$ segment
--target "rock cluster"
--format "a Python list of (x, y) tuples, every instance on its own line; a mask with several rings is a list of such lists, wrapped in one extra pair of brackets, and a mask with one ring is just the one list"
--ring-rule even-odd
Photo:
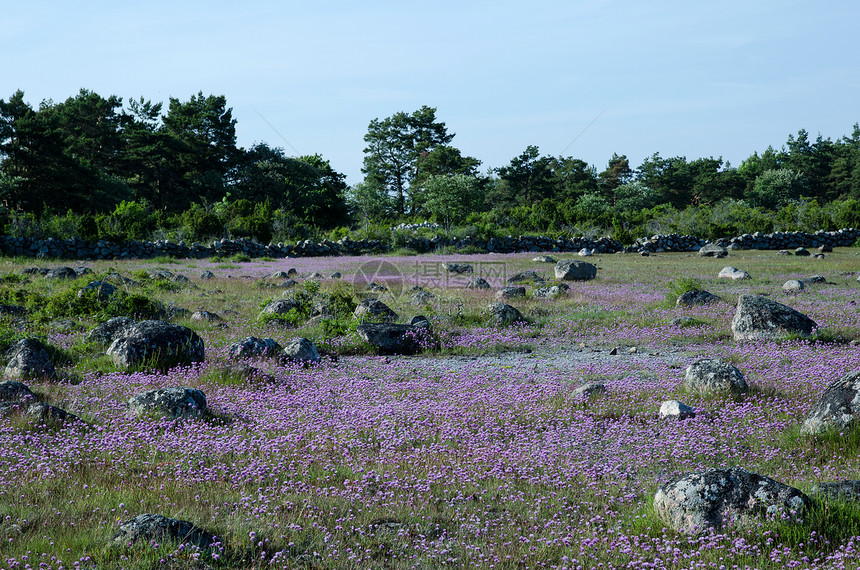
[[(46, 257), (69, 259), (104, 259), (149, 258), (160, 256), (183, 258), (204, 258), (242, 254), (252, 257), (269, 257), (278, 258), (311, 256), (356, 255), (391, 251), (390, 240), (352, 240), (346, 237), (337, 241), (325, 240), (315, 243), (310, 240), (301, 240), (293, 244), (277, 243), (261, 244), (248, 240), (217, 240), (208, 245), (165, 240), (118, 243), (104, 240), (93, 242), (75, 238), (63, 240), (0, 236), (0, 251), (7, 256)], [(554, 239), (542, 236), (525, 236), (483, 239), (469, 236), (459, 239), (440, 237), (426, 238), (415, 236), (405, 238), (402, 245), (420, 252), (429, 252), (444, 248), (480, 250), (486, 252), (508, 253), (521, 252), (578, 252), (585, 249), (592, 253), (698, 251), (710, 242), (696, 236), (669, 234), (638, 238), (633, 245), (626, 247), (618, 241), (608, 237), (593, 239), (583, 237)], [(821, 248), (825, 251), (852, 245), (860, 236), (860, 230), (848, 228), (834, 231), (755, 233), (717, 240), (713, 243), (728, 249), (752, 249), (781, 250), (803, 248)]]

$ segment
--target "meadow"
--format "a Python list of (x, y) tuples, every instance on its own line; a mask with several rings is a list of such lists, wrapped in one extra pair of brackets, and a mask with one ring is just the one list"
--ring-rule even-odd
[[(506, 327), (495, 326), (485, 312), (506, 277), (531, 268), (553, 282), (552, 265), (531, 261), (536, 254), (343, 257), (254, 260), (135, 260), (76, 263), (58, 260), (0, 259), (0, 298), (28, 304), (29, 316), (0, 315), (3, 346), (22, 336), (41, 336), (61, 354), (60, 380), (26, 380), (40, 399), (76, 415), (81, 421), (45, 422), (18, 416), (0, 418), (0, 567), (9, 569), (328, 568), (816, 568), (839, 569), (860, 567), (860, 505), (849, 502), (818, 503), (801, 525), (764, 520), (754, 528), (727, 528), (695, 536), (673, 532), (652, 512), (655, 489), (676, 476), (693, 471), (739, 466), (809, 492), (819, 482), (860, 479), (860, 435), (851, 433), (812, 437), (799, 434), (800, 422), (827, 384), (860, 367), (860, 249), (840, 248), (821, 259), (779, 255), (772, 251), (733, 251), (727, 259), (702, 258), (690, 253), (596, 255), (597, 279), (575, 283), (559, 298), (510, 300), (529, 321)], [(199, 322), (177, 312), (171, 321), (194, 329), (205, 342), (206, 361), (165, 371), (118, 371), (85, 336), (106, 313), (75, 314), (71, 292), (110, 273), (127, 277), (122, 290), (166, 305), (216, 313), (223, 321)], [(421, 313), (430, 319), (435, 336), (424, 352), (414, 356), (378, 355), (360, 340), (350, 317), (309, 324), (258, 319), (263, 304), (285, 293), (271, 273), (297, 269), (295, 290), (360, 299), (371, 280), (390, 289), (378, 296), (406, 321)], [(735, 343), (729, 328), (738, 294), (763, 293), (812, 317), (821, 327), (811, 339)], [(116, 545), (110, 540), (121, 523), (144, 512), (190, 521), (217, 536), (221, 542), (209, 550), (168, 542)], [(263, 359), (248, 361), (261, 372), (249, 378), (230, 372), (229, 346), (248, 336), (312, 340), (324, 355), (320, 364), (304, 366)], [(125, 410), (129, 397), (146, 390), (176, 385), (203, 390), (212, 413), (200, 419), (135, 418)], [(704, 356), (732, 361), (752, 387), (745, 396), (700, 396), (680, 389), (686, 366)], [(673, 304), (680, 284), (694, 282), (724, 299), (722, 304), (686, 309)], [(94, 274), (74, 280), (50, 280), (21, 272), (31, 266), (86, 265)], [(658, 417), (661, 402), (676, 398), (697, 410), (695, 418), (671, 422)], [(827, 279), (791, 296), (783, 292), (782, 283), (815, 275)], [(604, 382), (608, 392), (589, 400), (573, 393), (588, 380)], [(735, 282), (716, 277), (726, 264), (748, 271), (753, 279)], [(409, 288), (418, 285), (435, 296), (427, 305), (412, 305)], [(447, 274), (444, 262), (472, 263), (473, 275)], [(466, 280), (483, 275), (494, 289), (465, 289)], [(185, 275), (188, 283), (151, 275), (156, 270)]]

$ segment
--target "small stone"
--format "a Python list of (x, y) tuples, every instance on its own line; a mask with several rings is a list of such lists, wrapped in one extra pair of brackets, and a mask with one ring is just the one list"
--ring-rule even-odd
[(603, 383), (597, 382), (590, 382), (576, 388), (571, 394), (575, 397), (590, 399), (599, 396), (605, 395), (607, 391), (606, 387)]
[(677, 400), (670, 400), (662, 402), (659, 412), (661, 418), (666, 419), (674, 419), (681, 420), (695, 417), (695, 412), (693, 408)]

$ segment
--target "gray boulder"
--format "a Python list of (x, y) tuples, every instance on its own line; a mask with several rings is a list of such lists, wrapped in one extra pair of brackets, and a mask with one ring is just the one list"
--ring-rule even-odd
[(108, 345), (118, 338), (125, 335), (127, 330), (138, 322), (128, 317), (115, 317), (99, 325), (90, 331), (87, 336), (88, 340), (102, 344)]
[(559, 296), (563, 294), (568, 288), (567, 286), (562, 284), (563, 285), (554, 285), (550, 287), (539, 288), (533, 289), (532, 296), (536, 298), (554, 298)]
[(288, 343), (284, 348), (284, 355), (294, 362), (309, 363), (318, 363), (321, 359), (319, 352), (313, 342), (305, 338), (295, 338)]
[(785, 282), (782, 287), (783, 291), (787, 293), (797, 293), (803, 291), (805, 287), (804, 283), (799, 280), (793, 279)]
[(526, 293), (525, 287), (520, 286), (518, 287), (505, 287), (499, 290), (495, 294), (496, 298), (501, 299), (507, 299), (520, 298), (525, 297)]
[(223, 320), (220, 316), (214, 313), (207, 311), (203, 310), (199, 310), (194, 312), (190, 315), (190, 320), (197, 322), (219, 322)]
[(444, 266), (447, 272), (451, 273), (460, 274), (473, 273), (473, 266), (469, 264), (461, 263), (445, 263)]
[(731, 323), (731, 328), (735, 340), (773, 340), (785, 338), (792, 335), (804, 337), (810, 336), (817, 325), (813, 320), (799, 312), (787, 306), (762, 296), (754, 295), (741, 295), (738, 300), (737, 308)]
[(286, 299), (279, 299), (269, 302), (261, 311), (260, 316), (271, 315), (277, 316), (286, 314), (293, 310), (301, 311), (301, 303), (294, 299), (288, 298)]
[(472, 289), (487, 289), (491, 288), (490, 284), (483, 278), (477, 277), (469, 281), (465, 288)]
[(17, 341), (7, 352), (5, 356), (9, 359), (4, 372), (6, 377), (14, 379), (41, 378), (56, 378), (56, 371), (46, 347), (37, 338), (27, 338)]
[(659, 414), (662, 419), (672, 419), (681, 420), (695, 417), (695, 410), (689, 406), (677, 400), (669, 400), (663, 402), (660, 407)]
[(413, 354), (419, 351), (421, 340), (431, 332), (426, 323), (421, 322), (414, 324), (372, 323), (364, 324), (357, 326), (357, 332), (361, 338), (383, 354)]
[(204, 393), (200, 390), (184, 387), (172, 387), (152, 390), (136, 395), (128, 400), (128, 411), (138, 417), (150, 415), (159, 415), (170, 419), (198, 417), (206, 411), (207, 405)]
[(78, 277), (78, 275), (75, 270), (69, 267), (50, 268), (44, 275), (44, 279), (74, 279)]
[(215, 277), (214, 273), (212, 271), (207, 270), (205, 271), (204, 271), (200, 274), (199, 278), (203, 280), (207, 280), (211, 279)]
[(35, 400), (35, 396), (29, 388), (29, 387), (20, 382), (8, 380), (6, 381), (0, 382), (0, 402), (10, 402), (14, 403)]
[(41, 402), (31, 402), (23, 409), (23, 414), (30, 418), (48, 422), (65, 422), (78, 420), (79, 418), (63, 409)]
[(542, 255), (544, 256), (538, 256), (532, 259), (533, 262), (540, 263), (557, 263), (556, 259), (550, 256)]
[(683, 385), (687, 391), (699, 394), (741, 394), (748, 391), (748, 386), (741, 372), (731, 364), (718, 359), (702, 359), (690, 365), (686, 370)]
[(232, 344), (229, 348), (229, 353), (232, 358), (245, 358), (266, 356), (267, 357), (275, 357), (280, 356), (283, 352), (283, 347), (273, 339), (269, 338), (262, 339), (250, 336), (237, 343)]
[(354, 311), (354, 316), (360, 320), (368, 320), (386, 322), (392, 322), (398, 319), (398, 315), (393, 310), (384, 303), (377, 299), (369, 298), (361, 301)]
[(860, 370), (845, 375), (829, 385), (820, 397), (814, 404), (802, 423), (801, 433), (814, 435), (824, 433), (830, 430), (842, 432), (846, 432), (856, 427), (860, 416)]
[(215, 536), (187, 521), (169, 518), (155, 514), (142, 514), (122, 523), (112, 537), (112, 543), (117, 546), (129, 546), (141, 541), (146, 544), (151, 542), (158, 543), (172, 542), (194, 546), (204, 550), (210, 550), (213, 544), (220, 541)]
[(807, 278), (804, 278), (800, 280), (804, 285), (822, 284), (827, 282), (825, 277), (821, 275), (814, 275)]
[(410, 299), (410, 303), (415, 306), (420, 306), (425, 305), (432, 304), (436, 297), (433, 293), (426, 291), (416, 291), (411, 295)]
[(554, 268), (555, 278), (565, 280), (590, 280), (596, 278), (597, 268), (595, 265), (579, 260), (560, 260)]
[(698, 256), (706, 257), (723, 258), (728, 255), (726, 248), (713, 243), (709, 243), (700, 248), (698, 252)]
[(496, 324), (503, 326), (526, 321), (520, 311), (510, 305), (498, 302), (489, 305), (487, 309), (492, 321)]
[(507, 283), (512, 284), (524, 282), (538, 284), (542, 284), (545, 282), (544, 278), (532, 270), (527, 270), (516, 273), (507, 279)]
[(804, 248), (802, 247), (797, 247), (794, 252), (796, 256), (801, 256), (806, 257), (810, 256), (810, 252)]
[(692, 290), (684, 293), (677, 298), (676, 305), (680, 307), (690, 307), (708, 305), (723, 301), (720, 297), (704, 290)]
[(718, 276), (719, 278), (737, 280), (744, 280), (751, 279), (749, 273), (744, 270), (740, 270), (732, 266), (726, 266), (719, 272)]
[(0, 315), (24, 315), (27, 313), (27, 309), (23, 306), (15, 305), (0, 304)]
[(603, 383), (597, 382), (590, 382), (576, 388), (572, 393), (572, 397), (579, 398), (590, 399), (599, 396), (605, 395), (607, 391), (606, 387)]
[(187, 364), (203, 361), (205, 354), (203, 341), (194, 331), (186, 327), (162, 321), (149, 320), (138, 322), (124, 330), (121, 336), (115, 339), (106, 351), (116, 365), (126, 368), (135, 367), (144, 365), (163, 370), (179, 364)]
[(821, 497), (827, 500), (860, 501), (860, 481), (856, 480), (844, 480), (833, 482), (824, 482), (815, 484), (810, 491), (810, 495), (817, 497)]
[(695, 534), (705, 533), (711, 528), (719, 530), (728, 525), (746, 526), (754, 523), (762, 516), (777, 517), (786, 516), (799, 520), (811, 503), (808, 497), (797, 489), (740, 468), (735, 467), (687, 474), (673, 480), (659, 488), (654, 497), (654, 507), (658, 517), (673, 529), (679, 532)]
[(97, 300), (101, 303), (107, 303), (113, 295), (117, 293), (117, 288), (109, 282), (101, 280), (97, 280), (89, 283), (84, 287), (78, 291), (78, 297), (83, 297), (91, 292), (95, 293)]

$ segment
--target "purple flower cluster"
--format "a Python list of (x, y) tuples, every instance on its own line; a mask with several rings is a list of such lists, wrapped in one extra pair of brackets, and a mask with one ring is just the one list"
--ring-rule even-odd
[[(30, 385), (86, 421), (51, 430), (0, 420), (0, 535), (0, 568), (73, 568), (97, 565), (105, 549), (96, 544), (76, 552), (51, 549), (73, 525), (92, 535), (142, 511), (178, 515), (256, 553), (248, 565), (288, 568), (311, 561), (319, 567), (646, 568), (857, 568), (859, 536), (835, 545), (813, 535), (798, 546), (764, 523), (760, 530), (725, 529), (694, 537), (670, 532), (649, 513), (655, 487), (686, 472), (739, 465), (808, 491), (815, 482), (860, 477), (860, 459), (855, 455), (821, 457), (780, 437), (797, 426), (825, 385), (860, 365), (860, 346), (802, 341), (736, 344), (730, 340), (731, 304), (689, 310), (659, 308), (662, 294), (650, 286), (611, 282), (573, 283), (565, 301), (523, 301), (524, 313), (541, 309), (532, 323), (504, 328), (453, 326), (436, 331), (443, 348), (476, 350), (493, 346), (532, 345), (534, 353), (483, 357), (350, 357), (309, 367), (279, 363), (268, 364), (271, 381), (225, 384), (210, 372), (227, 356), (225, 346), (211, 347), (207, 363), (159, 374), (94, 374), (79, 370), (83, 382), (73, 386)], [(128, 398), (147, 389), (185, 385), (203, 390), (210, 408), (229, 422), (135, 419), (124, 410)], [(702, 356), (718, 356), (735, 362), (755, 389), (736, 399), (684, 394), (679, 388), (687, 364)], [(855, 289), (840, 287), (791, 299), (791, 304), (824, 326), (860, 330)], [(686, 421), (663, 421), (656, 416), (662, 400), (679, 398), (698, 412)], [(309, 271), (353, 271), (359, 259), (288, 260)], [(150, 544), (162, 558), (216, 560), (225, 553), (182, 552)], [(586, 401), (572, 394), (579, 385), (595, 378), (606, 384), (607, 394)], [(693, 315), (706, 324), (689, 327), (671, 324), (678, 315)], [(243, 264), (243, 273), (272, 273), (272, 264)], [(34, 533), (46, 537), (31, 551), (16, 547)], [(636, 346), (637, 352), (608, 356), (609, 345)], [(250, 321), (231, 332), (239, 339), (254, 327)], [(34, 522), (25, 519), (28, 512), (53, 513)]]

